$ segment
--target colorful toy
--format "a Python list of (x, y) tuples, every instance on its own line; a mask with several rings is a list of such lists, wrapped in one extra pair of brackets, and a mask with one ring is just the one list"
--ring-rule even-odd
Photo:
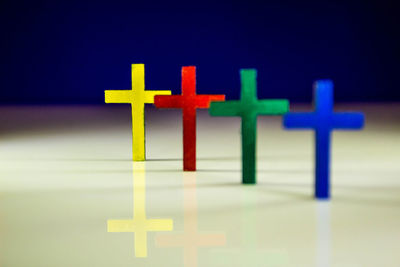
[(242, 134), (242, 182), (245, 184), (256, 184), (256, 141), (257, 119), (257, 115), (282, 115), (288, 111), (289, 102), (285, 99), (273, 100), (258, 100), (257, 95), (257, 83), (256, 78), (258, 72), (254, 69), (240, 69), (241, 85), (241, 99), (237, 101), (215, 102), (211, 103), (209, 113), (213, 116), (240, 116), (242, 120), (241, 132)]
[(333, 83), (329, 80), (319, 80), (314, 84), (315, 96), (315, 111), (310, 113), (289, 113), (284, 116), (284, 126), (288, 129), (313, 129), (315, 132), (315, 143), (316, 151), (315, 155), (316, 159), (315, 166), (315, 197), (318, 199), (330, 199), (330, 181), (329, 177), (330, 171), (330, 158), (331, 136), (331, 131), (335, 129), (361, 129), (364, 124), (364, 115), (361, 113), (333, 113)]
[(172, 91), (153, 91), (145, 90), (144, 64), (132, 64), (132, 90), (105, 90), (105, 103), (126, 103), (131, 104), (132, 112), (132, 149), (133, 155), (132, 157), (133, 161), (145, 161), (145, 126), (144, 107), (148, 102), (149, 104), (154, 103), (154, 95), (170, 95)]
[(225, 97), (224, 95), (196, 95), (196, 68), (192, 65), (187, 67), (182, 67), (182, 95), (160, 96), (155, 96), (154, 103), (157, 108), (181, 108), (183, 111), (183, 159), (184, 171), (196, 171), (196, 109), (201, 108), (209, 108), (210, 102), (213, 101), (224, 101)]

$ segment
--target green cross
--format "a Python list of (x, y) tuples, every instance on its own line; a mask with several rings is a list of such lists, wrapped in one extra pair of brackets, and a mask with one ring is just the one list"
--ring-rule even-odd
[(256, 176), (255, 172), (256, 168), (256, 141), (257, 119), (257, 115), (281, 115), (289, 111), (289, 103), (287, 99), (258, 100), (257, 95), (257, 69), (240, 69), (241, 85), (241, 99), (236, 101), (216, 102), (211, 102), (209, 112), (211, 116), (240, 116), (242, 120), (241, 126), (242, 140), (242, 184), (256, 184)]

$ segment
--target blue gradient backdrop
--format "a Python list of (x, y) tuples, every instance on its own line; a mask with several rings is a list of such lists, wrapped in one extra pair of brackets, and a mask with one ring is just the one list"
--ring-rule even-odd
[(252, 67), (259, 69), (259, 97), (288, 98), (292, 101), (312, 101), (312, 82), (317, 79), (332, 79), (335, 83), (335, 99), (339, 101), (384, 101), (400, 100), (400, 91), (397, 83), (399, 71), (399, 10), (394, 1), (321, 1), (228, 1), (224, 2), (190, 1), (185, 2), (119, 1), (102, 2), (98, 1), (6, 1), (0, 2), (1, 58), (0, 84), (1, 88), (0, 103), (6, 104), (25, 103), (104, 103), (104, 89), (130, 89), (130, 63), (146, 63), (146, 83), (148, 89), (172, 89), (174, 93), (180, 92), (180, 66), (185, 65), (197, 65), (198, 93), (225, 93), (230, 99), (239, 97), (239, 68)]

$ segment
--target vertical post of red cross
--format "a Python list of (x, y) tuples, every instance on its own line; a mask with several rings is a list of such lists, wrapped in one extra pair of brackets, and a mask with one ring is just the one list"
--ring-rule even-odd
[[(181, 84), (183, 100), (184, 105), (183, 106), (183, 158), (184, 170), (191, 171), (196, 170), (196, 119), (197, 117), (195, 103), (193, 103), (196, 93), (196, 71), (195, 67), (183, 67), (181, 73), (182, 77)], [(190, 105), (185, 105), (185, 103), (190, 103)]]
[(154, 103), (157, 108), (181, 108), (183, 111), (183, 158), (184, 171), (196, 171), (196, 108), (209, 108), (211, 101), (225, 101), (225, 95), (196, 95), (196, 66), (186, 66), (182, 68), (182, 82), (181, 80), (182, 91), (182, 95), (170, 95), (172, 96), (159, 95), (155, 96)]

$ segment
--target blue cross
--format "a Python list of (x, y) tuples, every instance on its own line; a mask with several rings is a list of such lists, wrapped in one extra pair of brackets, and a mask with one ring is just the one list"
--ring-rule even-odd
[(361, 129), (364, 124), (364, 117), (363, 113), (344, 112), (338, 113), (333, 113), (333, 83), (329, 80), (319, 80), (314, 83), (315, 105), (315, 111), (310, 113), (287, 113), (284, 117), (283, 122), (286, 129), (313, 129), (315, 132), (316, 159), (315, 166), (315, 197), (318, 199), (329, 199), (330, 195), (330, 184), (329, 180), (331, 135), (331, 131), (335, 129)]

